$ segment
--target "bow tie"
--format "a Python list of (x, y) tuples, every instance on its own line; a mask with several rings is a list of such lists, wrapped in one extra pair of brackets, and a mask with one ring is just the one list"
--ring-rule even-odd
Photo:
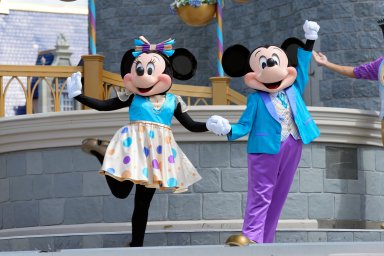
[(277, 97), (280, 101), (284, 108), (287, 108), (288, 106), (287, 99), (285, 93), (282, 91), (281, 91), (277, 93)]

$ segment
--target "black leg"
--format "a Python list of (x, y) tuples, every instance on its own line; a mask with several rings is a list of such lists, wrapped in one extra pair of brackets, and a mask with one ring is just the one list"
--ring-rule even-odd
[(134, 210), (132, 218), (132, 241), (130, 244), (131, 247), (142, 247), (144, 242), (144, 237), (147, 224), (148, 216), (148, 212), (150, 205), (152, 199), (156, 190), (157, 189), (151, 188), (147, 188), (142, 185), (136, 185), (135, 203)]
[(109, 187), (111, 191), (114, 196), (120, 199), (123, 199), (127, 197), (132, 189), (132, 188), (134, 184), (130, 181), (125, 181), (121, 182), (107, 175), (105, 175), (106, 180)]

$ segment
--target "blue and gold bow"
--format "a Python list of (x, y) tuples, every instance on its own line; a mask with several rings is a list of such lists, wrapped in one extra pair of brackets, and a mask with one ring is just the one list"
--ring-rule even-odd
[(143, 36), (140, 36), (139, 39), (135, 39), (134, 41), (135, 47), (135, 51), (132, 53), (134, 57), (136, 57), (143, 52), (146, 53), (150, 51), (155, 51), (160, 52), (168, 56), (168, 57), (172, 56), (175, 51), (175, 50), (172, 49), (172, 47), (175, 42), (175, 40), (171, 38), (167, 40), (157, 44), (150, 44), (148, 40)]

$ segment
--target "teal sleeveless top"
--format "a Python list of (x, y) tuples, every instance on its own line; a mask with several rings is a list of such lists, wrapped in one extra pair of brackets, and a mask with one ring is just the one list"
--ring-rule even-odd
[(135, 121), (147, 121), (162, 124), (167, 126), (171, 126), (172, 118), (178, 102), (176, 96), (172, 94), (168, 93), (165, 96), (165, 100), (163, 104), (160, 109), (156, 109), (150, 100), (151, 98), (138, 95), (135, 95), (129, 109), (130, 121), (134, 122)]

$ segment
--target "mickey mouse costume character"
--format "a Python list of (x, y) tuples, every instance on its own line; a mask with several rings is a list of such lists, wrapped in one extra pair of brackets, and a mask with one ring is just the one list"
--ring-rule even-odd
[(235, 45), (225, 50), (222, 61), (224, 70), (231, 77), (244, 77), (245, 84), (256, 91), (247, 97), (247, 106), (237, 124), (232, 125), (224, 118), (217, 116), (211, 117), (207, 123), (208, 129), (219, 135), (227, 135), (229, 142), (249, 134), (247, 146), (248, 158), (248, 190), (246, 207), (242, 232), (243, 235), (230, 237), (226, 244), (239, 246), (251, 243), (269, 243), (273, 242), (278, 220), (301, 158), (302, 144), (308, 144), (320, 135), (319, 131), (308, 111), (302, 98), (303, 93), (308, 81), (309, 66), (312, 54), (313, 45), (318, 36), (319, 25), (312, 21), (306, 21), (303, 27), (305, 32), (306, 44), (295, 38), (289, 38), (282, 44), (281, 48), (276, 46), (267, 46), (259, 47), (250, 52), (247, 48), (241, 45)]
[[(187, 107), (181, 98), (168, 92), (172, 85), (172, 77), (182, 80), (190, 79), (195, 73), (197, 64), (194, 55), (184, 48), (171, 49), (175, 41), (171, 39), (155, 45), (148, 42), (143, 36), (135, 40), (135, 48), (126, 52), (121, 62), (121, 72), (126, 90), (130, 92), (108, 100), (93, 99), (82, 94), (81, 74), (77, 72), (67, 80), (69, 95), (88, 107), (101, 111), (109, 111), (129, 107), (130, 122), (118, 130), (113, 137), (106, 150), (100, 173), (104, 175), (112, 194), (116, 197), (122, 199), (128, 196), (134, 184), (136, 184), (135, 204), (132, 219), (132, 240), (129, 246), (134, 247), (143, 246), (144, 236), (147, 223), (149, 206), (156, 189), (164, 190), (170, 189), (177, 193), (186, 191), (188, 187), (201, 179), (195, 168), (176, 143), (171, 130), (171, 122), (173, 115), (186, 128), (193, 132), (207, 132), (206, 123), (193, 121), (187, 113)], [(98, 155), (99, 160), (103, 160), (103, 155)]]

